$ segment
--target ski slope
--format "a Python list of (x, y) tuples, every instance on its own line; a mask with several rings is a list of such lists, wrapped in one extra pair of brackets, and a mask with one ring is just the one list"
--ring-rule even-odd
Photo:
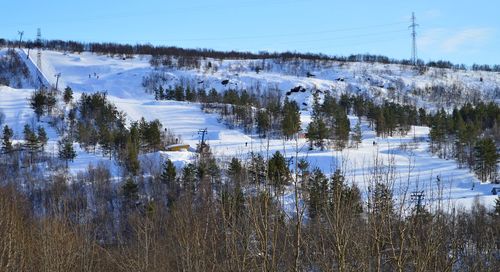
[[(370, 185), (366, 182), (372, 175), (376, 159), (383, 170), (391, 173), (395, 179), (394, 186), (396, 197), (405, 191), (424, 190), (428, 193), (427, 201), (436, 201), (439, 197), (435, 192), (441, 192), (443, 197), (458, 205), (469, 207), (476, 198), (488, 205), (493, 205), (495, 197), (491, 195), (492, 185), (480, 183), (468, 169), (459, 169), (453, 160), (445, 160), (432, 156), (428, 151), (428, 128), (416, 127), (405, 137), (378, 138), (366, 121), (362, 121), (363, 141), (358, 148), (348, 148), (341, 152), (332, 150), (309, 150), (306, 140), (291, 141), (262, 139), (235, 129), (229, 129), (219, 122), (216, 115), (203, 113), (198, 103), (166, 101), (156, 101), (153, 95), (145, 93), (141, 84), (143, 77), (155, 71), (149, 64), (149, 56), (137, 56), (126, 60), (88, 53), (72, 54), (50, 51), (44, 51), (42, 55), (42, 72), (50, 83), (55, 84), (55, 74), (60, 73), (59, 89), (69, 86), (75, 91), (76, 98), (82, 92), (107, 91), (110, 99), (121, 110), (125, 112), (130, 120), (137, 120), (143, 117), (148, 120), (157, 119), (181, 138), (183, 142), (195, 147), (199, 140), (198, 129), (208, 128), (208, 141), (214, 154), (223, 161), (227, 161), (232, 157), (248, 158), (250, 152), (258, 152), (268, 159), (276, 150), (281, 152), (288, 158), (297, 156), (307, 159), (312, 167), (318, 167), (328, 174), (339, 168), (345, 171), (349, 182), (355, 182), (365, 193)], [(336, 78), (351, 78), (353, 83), (361, 89), (367, 83), (359, 77), (368, 77), (383, 82), (378, 84), (390, 84), (391, 78), (385, 81), (380, 78), (397, 72), (404, 79), (422, 85), (433, 79), (415, 75), (415, 71), (389, 67), (390, 73), (381, 71), (385, 66), (379, 64), (371, 66), (372, 72), (362, 63), (351, 63), (346, 67), (315, 72), (317, 77), (311, 78), (292, 75), (273, 68), (268, 72), (255, 73), (246, 68), (243, 61), (222, 61), (217, 72), (197, 70), (166, 71), (172, 75), (172, 84), (181, 80), (193, 83), (203, 81), (204, 87), (222, 90), (229, 87), (220, 84), (220, 80), (228, 78), (234, 86), (252, 86), (256, 84), (266, 87), (285, 90), (300, 85), (312, 89), (331, 89), (344, 91), (350, 88), (348, 83), (336, 80)], [(1, 87), (0, 92), (0, 109), (5, 111), (8, 124), (22, 124), (32, 119), (33, 115), (26, 100), (32, 90)], [(500, 86), (500, 81), (497, 75), (477, 73), (469, 73), (466, 77), (457, 72), (453, 77), (462, 78), (467, 85), (483, 84), (487, 93)], [(119, 175), (120, 170), (112, 161), (97, 154), (89, 154), (79, 150), (77, 158), (71, 165), (73, 173), (85, 169), (90, 162), (95, 164), (99, 161), (110, 164), (113, 168), (114, 175)], [(197, 155), (192, 152), (163, 152), (142, 156), (142, 163), (152, 162), (155, 157), (170, 158), (180, 167), (190, 161)], [(292, 99), (311, 104), (310, 92), (291, 94)], [(306, 106), (302, 112), (303, 128), (311, 120)], [(56, 142), (58, 136), (50, 133), (51, 141)], [(16, 138), (21, 139), (21, 131), (17, 127)], [(478, 83), (478, 75), (484, 76), (483, 83)], [(356, 124), (355, 117), (351, 116), (351, 127)], [(294, 204), (285, 200), (285, 206)]]

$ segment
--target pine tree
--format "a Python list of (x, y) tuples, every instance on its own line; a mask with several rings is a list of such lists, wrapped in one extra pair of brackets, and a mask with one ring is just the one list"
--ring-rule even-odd
[(140, 168), (140, 164), (138, 158), (139, 149), (137, 144), (134, 140), (131, 132), (131, 134), (127, 140), (126, 149), (126, 153), (125, 166), (129, 173), (134, 176), (138, 174)]
[(72, 101), (73, 97), (73, 92), (71, 88), (72, 87), (67, 86), (64, 91), (63, 98), (63, 99), (65, 103), (66, 104), (70, 103)]
[(42, 126), (39, 126), (38, 129), (38, 142), (41, 150), (43, 151), (48, 141), (48, 137), (45, 130)]
[(355, 145), (357, 149), (362, 141), (362, 133), (361, 126), (359, 118), (358, 121), (355, 126), (354, 129), (352, 137), (352, 141), (354, 145)]
[(265, 110), (261, 110), (257, 112), (257, 132), (261, 137), (265, 137), (270, 128), (270, 124), (269, 115), (267, 111)]
[(268, 174), (270, 183), (275, 187), (275, 193), (281, 192), (283, 186), (287, 184), (290, 177), (290, 173), (286, 161), (285, 157), (278, 151), (276, 151), (268, 162)]
[(476, 165), (475, 170), (480, 180), (484, 182), (489, 181), (493, 182), (496, 180), (497, 164), (499, 156), (496, 150), (496, 146), (494, 140), (490, 138), (486, 138), (478, 141), (475, 148), (476, 154)]
[(308, 182), (308, 192), (309, 196), (308, 200), (309, 208), (309, 213), (311, 218), (314, 218), (322, 213), (326, 209), (328, 198), (328, 180), (319, 168), (315, 168), (309, 177)]
[(325, 146), (324, 140), (329, 137), (328, 136), (329, 131), (324, 122), (321, 118), (316, 119), (318, 120), (314, 120), (308, 125), (307, 130), (307, 136), (310, 142), (311, 149), (314, 146), (318, 147), (322, 150), (324, 150)]
[(184, 189), (187, 192), (192, 195), (194, 195), (196, 188), (196, 180), (197, 170), (194, 164), (189, 163), (189, 164), (185, 166), (182, 170), (182, 178)]
[(30, 100), (30, 105), (31, 107), (34, 111), (37, 117), (38, 121), (42, 115), (43, 117), (43, 115), (45, 111), (45, 107), (47, 99), (47, 95), (45, 90), (43, 89), (39, 89), (32, 93)]
[(467, 142), (467, 134), (470, 133), (466, 130), (466, 126), (461, 114), (458, 114), (454, 123), (455, 123), (455, 131), (456, 135), (455, 144), (455, 157), (460, 167), (464, 164), (465, 164), (467, 160), (467, 156), (465, 151), (465, 147)]
[(385, 184), (381, 183), (376, 183), (370, 199), (369, 207), (375, 215), (380, 216), (385, 216), (392, 215), (394, 211), (393, 210), (393, 197), (392, 192), (389, 187)]
[(239, 187), (241, 184), (243, 173), (243, 167), (239, 159), (233, 157), (228, 167), (227, 173), (229, 178), (231, 179), (232, 183), (234, 183), (236, 187)]
[(99, 139), (99, 143), (102, 149), (103, 153), (103, 155), (109, 155), (109, 158), (111, 161), (112, 157), (114, 140), (114, 136), (112, 131), (106, 126), (102, 126), (99, 130), (99, 135), (100, 135)]
[(265, 182), (266, 180), (266, 164), (262, 155), (260, 154), (256, 154), (252, 152), (251, 155), (251, 161), (249, 169), (249, 173), (253, 184), (259, 185)]
[(76, 156), (76, 153), (73, 147), (73, 142), (68, 138), (63, 138), (63, 139), (59, 141), (59, 158), (65, 161), (66, 163), (66, 167), (68, 167), (69, 161), (73, 161)]
[(172, 187), (172, 183), (175, 183), (176, 177), (176, 170), (175, 166), (171, 160), (169, 159), (166, 160), (163, 171), (160, 177), (161, 182), (170, 186), (168, 187), (170, 188)]
[(384, 115), (381, 109), (377, 109), (375, 115), (375, 128), (377, 136), (378, 137), (385, 137), (386, 135), (386, 123)]
[(27, 123), (24, 127), (24, 138), (25, 142), (24, 144), (27, 150), (32, 154), (34, 154), (38, 148), (39, 144), (39, 140), (36, 134), (28, 124)]
[(336, 144), (337, 148), (341, 150), (346, 147), (347, 144), (349, 139), (350, 125), (350, 123), (348, 118), (344, 111), (340, 110), (336, 111), (335, 124), (334, 130), (335, 132)]
[(300, 115), (299, 108), (296, 102), (294, 101), (290, 101), (286, 97), (284, 104), (283, 110), (282, 131), (284, 136), (289, 139), (293, 137), (293, 135), (299, 132), (300, 128)]
[(176, 86), (174, 93), (175, 97), (175, 100), (180, 101), (184, 101), (185, 99), (184, 89), (179, 85), (180, 86)]
[(2, 143), (2, 147), (3, 153), (8, 154), (12, 152), (13, 148), (12, 144), (13, 130), (6, 125), (5, 125), (3, 130)]
[(125, 207), (129, 208), (133, 207), (138, 200), (139, 199), (139, 195), (138, 194), (139, 188), (132, 178), (128, 178), (124, 184), (122, 186), (122, 192), (124, 197)]

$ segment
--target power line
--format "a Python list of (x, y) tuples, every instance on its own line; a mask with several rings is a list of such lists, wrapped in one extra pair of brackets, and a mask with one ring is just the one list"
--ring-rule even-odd
[[(243, 36), (224, 37), (214, 38), (199, 38), (177, 39), (167, 40), (170, 41), (211, 41), (228, 40), (251, 39), (269, 38), (280, 37), (286, 37), (303, 36), (301, 35), (307, 36), (311, 35), (332, 33), (359, 30), (396, 25), (400, 25), (405, 22), (399, 21), (401, 22), (396, 22), (384, 24), (364, 26), (347, 28), (341, 28), (328, 30), (318, 31), (313, 31), (293, 33), (283, 34), (269, 34), (265, 35)], [(167, 41), (165, 40), (155, 40), (158, 41)]]
[(274, 43), (272, 44), (286, 44), (305, 43), (310, 43), (326, 41), (333, 41), (344, 40), (348, 39), (364, 37), (377, 36), (386, 34), (399, 33), (405, 32), (408, 30), (404, 29), (399, 29), (401, 30), (395, 30), (379, 32), (370, 33), (354, 35), (350, 35), (333, 37), (320, 39), (305, 40), (285, 41)]

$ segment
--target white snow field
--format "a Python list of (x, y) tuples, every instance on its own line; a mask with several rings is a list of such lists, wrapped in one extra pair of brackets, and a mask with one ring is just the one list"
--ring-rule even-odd
[[(368, 188), (367, 179), (371, 176), (376, 161), (388, 173), (395, 177), (394, 189), (396, 198), (404, 191), (426, 190), (426, 201), (433, 201), (439, 198), (439, 193), (454, 204), (470, 207), (475, 199), (492, 206), (495, 198), (491, 193), (492, 184), (481, 184), (468, 169), (459, 169), (455, 161), (439, 159), (428, 152), (428, 127), (414, 127), (407, 136), (401, 137), (378, 138), (366, 121), (362, 121), (363, 141), (358, 148), (348, 148), (341, 152), (332, 150), (320, 151), (309, 151), (307, 140), (290, 141), (261, 139), (236, 129), (229, 129), (219, 122), (216, 115), (203, 113), (198, 103), (166, 101), (155, 101), (154, 95), (146, 93), (141, 83), (144, 76), (155, 70), (149, 65), (149, 56), (137, 56), (126, 60), (88, 53), (74, 54), (43, 50), (41, 72), (52, 85), (56, 82), (55, 74), (60, 73), (59, 90), (69, 85), (75, 92), (75, 96), (82, 92), (107, 91), (110, 99), (121, 110), (125, 112), (130, 120), (137, 120), (143, 117), (148, 120), (159, 119), (164, 126), (180, 136), (183, 142), (195, 147), (199, 140), (198, 129), (208, 128), (208, 141), (214, 154), (223, 161), (235, 156), (245, 158), (252, 152), (261, 152), (266, 158), (279, 149), (288, 158), (297, 155), (307, 159), (313, 167), (318, 167), (328, 174), (340, 167), (345, 171), (350, 182), (355, 182), (365, 193)], [(281, 71), (273, 66), (266, 72), (256, 73), (248, 68), (248, 61), (213, 61), (218, 67), (217, 71), (203, 69), (195, 70), (171, 70), (162, 72), (171, 76), (171, 86), (181, 81), (190, 82), (194, 86), (203, 80), (202, 87), (222, 90), (229, 87), (219, 83), (224, 79), (229, 79), (233, 87), (258, 86), (265, 88), (276, 88), (286, 91), (298, 85), (311, 89), (335, 90), (339, 93), (347, 91), (367, 93), (373, 97), (391, 97), (386, 87), (398, 79), (408, 86), (425, 86), (432, 81), (458, 81), (468, 86), (476, 87), (491, 99), (496, 99), (495, 93), (500, 85), (500, 78), (497, 73), (449, 71), (447, 77), (421, 76), (411, 69), (405, 69), (397, 65), (367, 64), (361, 63), (331, 64), (329, 68), (312, 70), (316, 77), (295, 76), (293, 71)], [(34, 89), (14, 89), (0, 86), (0, 108), (6, 115), (6, 123), (15, 127), (17, 140), (22, 138), (22, 125), (33, 118), (33, 114), (26, 99)], [(89, 154), (79, 150), (77, 158), (70, 166), (73, 173), (85, 169), (90, 162), (94, 164), (100, 161), (112, 165), (113, 173), (118, 175), (120, 170), (112, 161), (99, 155)], [(192, 151), (178, 152), (163, 152), (141, 156), (145, 165), (158, 156), (171, 158), (179, 168), (197, 155)], [(291, 94), (292, 99), (311, 105), (312, 98), (309, 92)], [(443, 104), (433, 104), (413, 96), (417, 105), (436, 107)], [(301, 119), (305, 128), (310, 119), (308, 108), (304, 108)], [(49, 133), (52, 144), (57, 142), (57, 135), (53, 131)], [(293, 202), (286, 195), (284, 203), (290, 210)], [(356, 124), (356, 117), (350, 115), (352, 127)], [(32, 53), (31, 60), (36, 56)], [(366, 78), (371, 78), (369, 84)]]

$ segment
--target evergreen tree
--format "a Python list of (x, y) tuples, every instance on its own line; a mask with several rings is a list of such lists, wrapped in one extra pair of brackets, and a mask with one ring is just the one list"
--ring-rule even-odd
[(290, 176), (289, 168), (288, 168), (285, 157), (278, 151), (276, 151), (268, 162), (268, 172), (269, 180), (275, 188), (275, 193), (281, 192), (283, 186), (287, 184), (289, 180)]
[(251, 153), (251, 161), (249, 169), (249, 173), (251, 177), (251, 180), (253, 184), (259, 185), (265, 182), (266, 180), (266, 164), (262, 155), (260, 154)]
[(66, 165), (67, 168), (68, 166), (69, 161), (73, 161), (76, 156), (76, 153), (73, 147), (73, 142), (68, 138), (63, 138), (63, 139), (59, 141), (59, 158), (65, 161)]
[(324, 141), (328, 136), (329, 131), (324, 122), (321, 118), (317, 118), (319, 119), (314, 120), (308, 125), (307, 130), (307, 136), (310, 142), (311, 149), (314, 146), (318, 147), (322, 150), (324, 150), (325, 146), (325, 142)]
[(109, 155), (109, 159), (113, 158), (112, 157), (112, 153), (114, 145), (114, 136), (112, 131), (106, 126), (102, 126), (99, 130), (99, 143), (102, 149), (104, 155)]
[(227, 172), (228, 176), (235, 185), (235, 187), (240, 187), (243, 180), (243, 167), (239, 159), (233, 157), (231, 160), (230, 164), (229, 164)]
[(383, 110), (378, 109), (375, 113), (375, 130), (378, 138), (379, 137), (385, 137), (386, 135), (386, 124), (385, 117), (382, 111)]
[(6, 125), (5, 125), (3, 130), (2, 143), (2, 147), (3, 153), (8, 154), (12, 152), (13, 148), (12, 144), (13, 130)]
[(376, 183), (373, 192), (371, 193), (371, 197), (369, 207), (374, 214), (380, 217), (385, 216), (392, 215), (394, 211), (393, 210), (393, 199), (392, 192), (388, 186), (382, 183)]
[(189, 164), (185, 166), (182, 170), (182, 178), (184, 190), (190, 194), (190, 195), (194, 195), (196, 188), (196, 182), (197, 170), (194, 164), (189, 163)]
[(46, 91), (44, 89), (40, 89), (33, 92), (30, 99), (30, 105), (31, 107), (34, 111), (37, 117), (38, 121), (42, 115), (43, 117), (43, 115), (45, 111), (45, 107), (47, 99)]
[(182, 86), (179, 85), (175, 87), (174, 96), (175, 96), (175, 100), (180, 101), (184, 101), (185, 99), (184, 88), (183, 90)]
[(309, 177), (308, 182), (308, 192), (309, 196), (308, 200), (309, 208), (309, 213), (311, 218), (314, 218), (322, 213), (326, 207), (328, 199), (328, 180), (326, 176), (322, 172), (319, 168), (315, 168)]
[(39, 144), (39, 140), (36, 134), (31, 127), (27, 124), (24, 127), (24, 138), (25, 142), (24, 145), (28, 151), (32, 154), (33, 154), (37, 151)]
[(167, 186), (167, 194), (168, 204), (169, 206), (177, 200), (179, 191), (179, 188), (176, 177), (177, 177), (177, 172), (175, 166), (169, 158), (165, 163), (163, 170), (163, 171), (160, 177), (160, 181)]
[(336, 145), (338, 149), (342, 149), (345, 148), (349, 140), (350, 124), (349, 120), (347, 116), (344, 111), (340, 110), (336, 111), (335, 124), (334, 130), (335, 132)]
[(456, 134), (455, 145), (455, 157), (460, 167), (461, 167), (467, 162), (467, 156), (465, 150), (465, 149), (467, 142), (467, 137), (468, 132), (464, 121), (461, 115), (462, 114), (457, 114), (456, 118), (455, 119), (455, 130)]
[(270, 124), (269, 115), (267, 111), (265, 110), (259, 110), (257, 113), (257, 131), (261, 137), (265, 137), (270, 128)]
[(293, 135), (299, 132), (300, 128), (300, 115), (299, 108), (296, 102), (294, 101), (290, 101), (286, 98), (284, 103), (283, 110), (282, 131), (284, 136), (289, 139), (293, 137)]
[(490, 138), (486, 138), (478, 141), (475, 148), (476, 152), (476, 165), (475, 170), (480, 180), (484, 182), (488, 181), (494, 182), (496, 179), (497, 168), (497, 164), (499, 156), (496, 150), (496, 146), (494, 140)]
[(187, 86), (185, 93), (185, 100), (192, 102), (194, 102), (196, 99), (196, 93), (193, 91), (188, 87)]
[(73, 92), (71, 88), (72, 87), (67, 86), (64, 91), (63, 98), (64, 102), (67, 104), (71, 102), (73, 98)]
[(38, 142), (41, 150), (43, 151), (48, 141), (48, 137), (45, 130), (42, 126), (39, 126), (38, 129)]
[(161, 182), (165, 184), (170, 185), (173, 183), (175, 183), (177, 172), (176, 174), (176, 169), (174, 163), (169, 159), (166, 160), (163, 171), (160, 177)]
[(140, 163), (138, 159), (139, 148), (132, 135), (132, 133), (127, 140), (126, 149), (126, 153), (125, 166), (128, 172), (134, 176), (138, 174), (140, 167)]
[(362, 133), (361, 126), (359, 118), (358, 121), (355, 126), (354, 129), (352, 137), (352, 141), (354, 145), (355, 145), (357, 149), (362, 141)]
[(122, 186), (122, 191), (124, 199), (125, 205), (125, 207), (129, 208), (134, 207), (139, 198), (138, 192), (139, 188), (132, 178), (128, 178), (124, 184)]

